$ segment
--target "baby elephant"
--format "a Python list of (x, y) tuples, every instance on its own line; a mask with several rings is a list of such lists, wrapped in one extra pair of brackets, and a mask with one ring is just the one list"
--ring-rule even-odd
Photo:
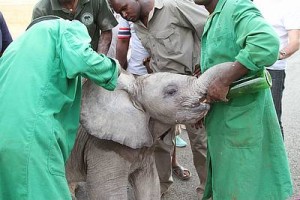
[[(208, 81), (214, 78), (210, 75), (203, 75), (198, 79), (194, 77), (169, 73), (156, 73), (135, 78), (130, 74), (122, 72), (119, 78), (118, 87), (115, 91), (111, 92), (105, 90), (88, 81), (84, 84), (83, 90), (81, 120), (81, 124), (75, 145), (66, 166), (67, 176), (69, 182), (81, 181), (86, 181), (87, 185), (87, 194), (91, 200), (127, 200), (127, 186), (129, 181), (133, 189), (133, 192), (136, 200), (156, 200), (160, 199), (160, 185), (153, 154), (154, 148), (154, 142), (159, 139), (168, 130), (177, 123), (184, 124), (188, 124), (195, 123), (205, 115), (209, 109), (209, 105), (198, 101), (204, 97), (208, 85)], [(215, 71), (210, 74), (217, 74)]]

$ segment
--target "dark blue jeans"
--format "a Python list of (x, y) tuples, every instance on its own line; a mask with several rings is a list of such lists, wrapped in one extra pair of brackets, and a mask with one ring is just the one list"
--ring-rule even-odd
[(285, 70), (272, 70), (268, 69), (272, 78), (272, 85), (271, 89), (273, 100), (275, 107), (278, 119), (282, 133), (283, 139), (284, 137), (284, 136), (282, 124), (281, 120), (282, 110), (282, 101), (283, 91), (285, 87), (284, 86), (285, 79), (286, 75)]

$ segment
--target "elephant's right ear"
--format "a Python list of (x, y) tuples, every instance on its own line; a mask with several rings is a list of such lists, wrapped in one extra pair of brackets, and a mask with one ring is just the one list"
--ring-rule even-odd
[(148, 127), (150, 118), (148, 114), (139, 106), (139, 109), (136, 108), (127, 92), (131, 90), (133, 86), (134, 76), (127, 74), (121, 74), (118, 81), (120, 81), (118, 88), (114, 91), (108, 91), (89, 82), (85, 84), (83, 88), (81, 118), (81, 124), (86, 130), (90, 134), (100, 139), (111, 140), (135, 149), (140, 148), (145, 146), (150, 147), (153, 143), (153, 139)]

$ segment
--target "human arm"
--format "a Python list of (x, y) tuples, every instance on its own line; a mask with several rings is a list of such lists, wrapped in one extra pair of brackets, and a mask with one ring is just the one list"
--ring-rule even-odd
[(175, 1), (177, 5), (175, 10), (174, 11), (174, 15), (176, 15), (178, 20), (179, 20), (179, 25), (193, 30), (196, 33), (199, 40), (200, 41), (204, 28), (204, 26), (208, 16), (208, 13), (203, 6), (200, 6), (196, 4), (192, 1)]
[(43, 1), (39, 1), (34, 7), (32, 13), (32, 19), (30, 20), (33, 20), (40, 17), (47, 15), (51, 14), (46, 12), (46, 8), (47, 6), (51, 6), (50, 4), (50, 0), (49, 2)]
[(4, 51), (12, 41), (12, 38), (8, 28), (5, 20), (1, 12), (0, 13), (0, 30), (1, 36), (0, 34), (1, 38), (0, 51), (0, 57)]
[(151, 57), (150, 56), (143, 59), (143, 64), (146, 68), (148, 74), (154, 73), (153, 72), (153, 71), (150, 66)]
[(110, 7), (107, 2), (108, 1), (95, 1), (97, 0), (93, 1), (99, 6), (92, 5), (98, 8), (94, 11), (97, 12), (96, 23), (97, 27), (101, 33), (98, 42), (97, 52), (102, 53), (106, 55), (108, 53), (112, 40), (112, 30), (118, 23)]
[(114, 60), (109, 58), (102, 54), (99, 54), (91, 49), (90, 44), (90, 38), (86, 29), (84, 25), (78, 21), (72, 21), (64, 32), (61, 37), (61, 48), (60, 57), (62, 60), (63, 65), (65, 69), (66, 75), (69, 78), (73, 78), (80, 75), (91, 80), (100, 86), (104, 87), (105, 89), (112, 90), (116, 87), (117, 78), (119, 70), (118, 69), (118, 63)]
[(97, 52), (100, 53), (107, 55), (107, 53), (108, 53), (112, 38), (112, 30), (108, 30), (101, 32), (101, 34), (99, 40)]
[(198, 78), (201, 74), (201, 71), (200, 66), (198, 63), (195, 67), (195, 69), (192, 75)]
[(295, 53), (299, 48), (300, 30), (300, 23), (299, 19), (300, 17), (299, 10), (299, 6), (295, 6), (298, 4), (295, 2), (290, 2), (292, 3), (288, 5), (283, 3), (284, 9), (284, 11), (282, 11), (282, 15), (280, 19), (281, 26), (284, 26), (282, 27), (287, 32), (281, 32), (281, 34), (287, 34), (287, 41), (286, 38), (282, 37), (281, 43), (282, 42), (281, 48), (279, 54), (279, 59), (285, 59), (289, 57)]
[(129, 47), (130, 38), (119, 38), (118, 36), (117, 44), (116, 53), (116, 57), (118, 61), (119, 59), (120, 65), (121, 65), (123, 69), (127, 69), (127, 55)]
[(276, 33), (269, 23), (268, 24), (261, 14), (257, 9), (252, 3), (248, 1), (244, 1), (240, 0), (234, 11), (233, 17), (234, 23), (234, 29), (237, 36), (236, 40), (236, 44), (242, 48), (234, 58), (250, 70), (255, 72), (261, 70), (266, 66), (270, 66), (276, 62), (278, 58), (279, 46), (279, 39)]
[[(278, 59), (279, 42), (278, 38), (272, 27), (264, 20), (259, 12), (250, 1), (244, 1), (240, 0), (234, 5), (226, 5), (219, 18), (215, 18), (225, 26), (216, 26), (209, 32), (211, 40), (209, 41), (212, 46), (206, 49), (205, 53), (204, 62), (201, 63), (203, 68), (207, 70), (206, 66), (211, 67), (217, 64), (230, 61), (235, 63), (235, 68), (236, 74), (230, 72), (222, 73), (220, 78), (216, 78), (212, 86), (216, 85), (221, 88), (219, 90), (219, 95), (213, 95), (213, 101), (225, 100), (225, 94), (224, 90), (228, 91), (229, 87), (233, 81), (239, 79), (243, 76), (250, 76), (262, 70), (267, 66), (271, 65)], [(211, 59), (218, 57), (216, 63)], [(210, 89), (215, 93), (216, 93), (216, 90)], [(214, 45), (218, 47), (213, 49)]]
[(294, 29), (292, 30), (288, 30), (288, 44), (279, 51), (279, 60), (285, 59), (289, 57), (294, 54), (298, 49), (299, 51), (300, 39), (300, 30), (298, 29)]
[(230, 86), (233, 82), (237, 80), (243, 76), (248, 73), (249, 70), (247, 68), (237, 61), (236, 61), (232, 63), (227, 63), (223, 65), (227, 65), (219, 76), (215, 76), (215, 78), (209, 85), (207, 89), (207, 96), (206, 100), (209, 102), (223, 101), (227, 101), (226, 97), (230, 88)]
[(119, 21), (119, 25), (116, 49), (116, 57), (123, 69), (127, 70), (127, 58), (129, 47), (131, 36), (131, 30), (130, 23), (126, 20), (124, 18), (120, 17), (118, 21)]

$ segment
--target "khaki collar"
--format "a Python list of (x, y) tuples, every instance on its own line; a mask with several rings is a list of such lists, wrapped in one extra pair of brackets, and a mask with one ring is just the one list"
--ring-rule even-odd
[(163, 1), (161, 0), (154, 0), (154, 5), (153, 9), (149, 12), (148, 21), (149, 22), (153, 16), (155, 9), (161, 9), (164, 5)]

